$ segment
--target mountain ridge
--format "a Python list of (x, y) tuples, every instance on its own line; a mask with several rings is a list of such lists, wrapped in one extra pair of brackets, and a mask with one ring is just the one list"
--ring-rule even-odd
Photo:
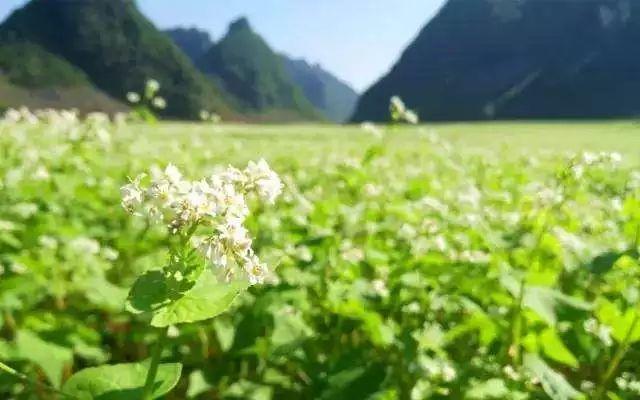
[(274, 112), (278, 115), (288, 115), (292, 119), (305, 119), (318, 120), (320, 116), (310, 102), (305, 98), (300, 89), (292, 80), (285, 70), (282, 61), (263, 38), (253, 30), (247, 18), (241, 17), (230, 24), (227, 33), (196, 61), (196, 66), (203, 72), (236, 98), (238, 107), (247, 114), (263, 114), (267, 115)]
[[(568, 0), (525, 0), (517, 2), (501, 0), (449, 0), (425, 26), (388, 73), (362, 95), (352, 121), (385, 121), (388, 114), (386, 107), (389, 96), (399, 95), (426, 120), (464, 120), (542, 118), (607, 118), (633, 116), (640, 112), (640, 105), (634, 93), (640, 90), (640, 56), (635, 55), (634, 44), (640, 37), (640, 5), (626, 0), (594, 0), (579, 2)], [(539, 21), (545, 21), (543, 30)]]
[[(296, 58), (270, 50), (276, 56), (280, 58), (280, 63), (288, 76), (287, 80), (299, 88), (306, 99), (324, 118), (334, 122), (345, 122), (351, 115), (356, 103), (358, 95), (349, 85), (326, 70), (319, 64), (312, 64), (301, 58)], [(201, 60), (206, 51), (193, 50), (202, 48), (203, 37), (210, 37), (206, 31), (194, 27), (190, 28), (176, 27), (165, 31), (174, 41), (193, 61), (204, 72), (211, 71), (211, 66), (202, 65), (208, 63)], [(242, 34), (243, 30), (250, 31), (268, 46), (265, 40), (254, 32), (249, 21), (246, 17), (242, 17), (229, 24), (227, 35)], [(211, 73), (211, 78), (218, 81), (223, 87), (225, 78), (216, 73)], [(209, 64), (213, 63), (224, 64), (222, 60), (208, 60)], [(209, 48), (215, 47), (216, 43), (210, 41)], [(240, 97), (251, 98), (248, 93)], [(273, 59), (273, 54), (268, 56)]]
[[(89, 2), (70, 2), (62, 0), (33, 0), (14, 12), (0, 25), (0, 46), (12, 46), (18, 44), (36, 45), (44, 51), (37, 58), (42, 58), (49, 54), (81, 71), (97, 89), (124, 103), (127, 91), (141, 91), (146, 80), (150, 78), (158, 80), (162, 85), (161, 95), (167, 99), (168, 106), (164, 113), (167, 117), (195, 119), (202, 109), (215, 111), (228, 118), (236, 115), (224, 99), (225, 94), (196, 70), (186, 56), (137, 9), (134, 2), (129, 0), (93, 0)], [(4, 59), (4, 63), (13, 62), (19, 64), (19, 60)]]

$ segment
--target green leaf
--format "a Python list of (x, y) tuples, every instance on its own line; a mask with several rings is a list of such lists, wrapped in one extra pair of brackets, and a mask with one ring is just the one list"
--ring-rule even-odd
[(35, 334), (26, 330), (21, 330), (17, 332), (15, 343), (15, 348), (17, 353), (17, 357), (28, 360), (38, 365), (54, 387), (59, 387), (61, 383), (63, 369), (65, 365), (71, 363), (73, 355), (72, 350), (43, 340)]
[(503, 380), (498, 378), (494, 378), (480, 383), (472, 383), (470, 389), (466, 393), (466, 398), (471, 399), (483, 400), (486, 399), (504, 399), (508, 397), (509, 391)]
[(271, 400), (273, 395), (273, 389), (268, 386), (259, 384), (245, 380), (241, 380), (230, 385), (228, 389), (225, 392), (225, 397), (228, 397), (246, 400)]
[(349, 300), (333, 305), (333, 312), (348, 318), (359, 320), (363, 323), (362, 328), (374, 345), (385, 347), (391, 344), (395, 341), (395, 335), (394, 328), (391, 322), (385, 322), (377, 312), (368, 310), (362, 302), (356, 299), (349, 299)]
[(226, 351), (230, 350), (233, 344), (235, 335), (235, 328), (231, 320), (227, 318), (220, 317), (213, 320), (214, 331), (219, 342), (222, 350), (226, 352)]
[(27, 309), (33, 306), (46, 296), (46, 292), (39, 283), (33, 276), (19, 275), (0, 280), (0, 309), (14, 310)]
[(598, 275), (603, 274), (611, 270), (618, 259), (626, 253), (622, 252), (607, 251), (593, 258), (591, 262), (587, 265), (587, 269), (593, 273)]
[(313, 330), (307, 325), (300, 312), (290, 312), (285, 306), (274, 313), (274, 329), (270, 338), (271, 344), (276, 347), (291, 345), (297, 346), (301, 341), (313, 335)]
[[(65, 384), (62, 389), (66, 393), (77, 397), (82, 400), (122, 400), (137, 399), (141, 397), (148, 369), (149, 361), (141, 363), (119, 364), (84, 369), (73, 375)], [(152, 393), (152, 398), (158, 398), (169, 392), (179, 382), (182, 366), (176, 362), (159, 366)]]
[(126, 305), (127, 310), (133, 313), (151, 312), (162, 307), (169, 302), (169, 292), (166, 278), (162, 271), (156, 270), (147, 272), (138, 278), (134, 284), (129, 294)]
[(155, 327), (165, 327), (170, 325), (200, 321), (212, 318), (226, 311), (231, 305), (240, 292), (247, 288), (247, 283), (238, 281), (227, 283), (219, 283), (209, 271), (205, 271), (200, 277), (195, 286), (180, 297), (154, 310), (151, 325)]
[(127, 298), (127, 290), (115, 285), (107, 280), (101, 275), (89, 280), (87, 285), (86, 294), (87, 298), (94, 304), (104, 308), (109, 311), (121, 311)]
[[(592, 310), (592, 305), (580, 299), (569, 296), (559, 291), (549, 287), (543, 286), (525, 285), (524, 290), (524, 295), (522, 301), (524, 306), (535, 312), (541, 319), (551, 326), (557, 324), (557, 312), (560, 308), (565, 307), (581, 310)], [(511, 294), (515, 298), (519, 298), (520, 285), (516, 279), (508, 275), (501, 276), (501, 283)]]
[(640, 320), (637, 320), (640, 316), (637, 316), (637, 310), (633, 307), (628, 308), (624, 313), (613, 303), (605, 299), (602, 299), (597, 302), (596, 315), (601, 323), (611, 327), (611, 335), (619, 344), (625, 341), (628, 343), (634, 343), (640, 340)]
[(202, 371), (200, 370), (194, 370), (189, 376), (189, 381), (187, 393), (187, 398), (194, 398), (203, 393), (211, 389), (212, 387), (206, 380)]
[(358, 363), (354, 363), (354, 367), (345, 369), (337, 372), (331, 375), (327, 378), (327, 387), (318, 398), (323, 400), (336, 399), (363, 399), (378, 391), (384, 379), (385, 374), (385, 370), (384, 366), (376, 364), (368, 366), (355, 366)]
[(547, 329), (541, 333), (539, 338), (545, 355), (550, 358), (558, 362), (569, 366), (575, 368), (579, 367), (579, 363), (577, 359), (565, 345), (557, 334), (555, 330), (551, 329)]
[(582, 394), (572, 387), (561, 374), (558, 373), (548, 366), (541, 358), (534, 354), (528, 353), (524, 355), (523, 364), (524, 368), (528, 370), (530, 374), (537, 378), (540, 382), (546, 394), (553, 400), (564, 400), (579, 399), (583, 398)]

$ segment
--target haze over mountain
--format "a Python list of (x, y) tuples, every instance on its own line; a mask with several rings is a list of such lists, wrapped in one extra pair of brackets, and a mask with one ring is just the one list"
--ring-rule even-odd
[(258, 34), (254, 32), (246, 18), (240, 18), (231, 24), (226, 35), (197, 60), (196, 64), (201, 71), (214, 80), (237, 100), (235, 105), (245, 113), (256, 115), (260, 114), (267, 119), (320, 119), (319, 114), (285, 70), (281, 59)]
[(640, 39), (640, 2), (627, 0), (449, 0), (432, 21), (427, 24), (390, 72), (363, 94), (353, 117), (354, 121), (373, 120), (381, 121), (388, 119), (388, 99), (393, 95), (400, 95), (410, 107), (416, 109), (424, 120), (456, 120), (502, 118), (588, 118), (634, 116), (640, 112), (640, 53), (636, 50)]
[[(325, 70), (318, 64), (312, 65), (304, 60), (292, 58), (288, 56), (275, 54), (270, 48), (267, 52), (264, 46), (255, 45), (265, 50), (265, 58), (273, 61), (272, 66), (276, 64), (274, 56), (281, 58), (281, 63), (288, 77), (282, 77), (278, 78), (289, 81), (287, 85), (293, 84), (299, 88), (304, 96), (324, 118), (336, 122), (344, 122), (351, 116), (357, 100), (358, 95), (350, 86)], [(216, 47), (207, 32), (194, 28), (173, 28), (165, 31), (184, 52), (199, 66), (206, 72), (211, 71), (211, 67), (203, 65), (201, 58), (212, 48)], [(247, 63), (234, 60), (234, 68), (246, 68)], [(261, 38), (257, 38), (258, 34), (252, 31), (252, 41), (267, 43)], [(245, 72), (244, 76), (254, 80), (254, 75)], [(253, 59), (258, 53), (247, 54), (245, 55)], [(216, 73), (215, 79), (225, 80)], [(252, 46), (246, 46), (238, 49), (242, 51)], [(252, 30), (246, 20), (246, 29)], [(222, 64), (229, 61), (218, 60)], [(244, 84), (251, 85), (248, 81)], [(252, 95), (244, 95), (249, 98)], [(262, 74), (261, 70), (257, 71)]]
[[(56, 91), (64, 87), (94, 92), (101, 91), (116, 99), (124, 99), (128, 91), (141, 89), (146, 79), (153, 78), (161, 82), (163, 86), (160, 94), (166, 98), (168, 105), (165, 115), (181, 118), (195, 118), (202, 109), (213, 110), (226, 116), (234, 115), (223, 98), (222, 91), (197, 71), (188, 58), (161, 32), (138, 11), (134, 2), (127, 0), (98, 0), (75, 2), (60, 0), (33, 0), (13, 13), (0, 27), (0, 45), (5, 53), (16, 55), (3, 57), (0, 66), (3, 71), (2, 79), (14, 87)], [(12, 98), (5, 98), (4, 102), (11, 102)]]
[(172, 29), (164, 30), (174, 42), (191, 60), (195, 62), (201, 58), (214, 44), (208, 32), (194, 27), (188, 28), (177, 27)]
[(285, 69), (294, 81), (302, 90), (306, 98), (328, 119), (335, 122), (346, 122), (352, 114), (359, 96), (349, 85), (325, 70), (319, 64), (311, 65), (306, 60), (289, 58), (288, 56), (282, 55)]

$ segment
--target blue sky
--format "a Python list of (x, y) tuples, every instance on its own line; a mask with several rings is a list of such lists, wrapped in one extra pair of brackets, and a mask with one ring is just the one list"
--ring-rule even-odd
[[(263, 36), (274, 49), (296, 57), (302, 57), (311, 62), (319, 62), (327, 69), (346, 81), (360, 91), (365, 89), (379, 78), (395, 63), (401, 52), (445, 0), (181, 0), (137, 0), (142, 10), (160, 29), (179, 25), (200, 27), (210, 32), (215, 41), (222, 36), (230, 22), (240, 16), (247, 16), (255, 30)], [(4, 19), (12, 9), (24, 4), (26, 0), (0, 0), (0, 18)]]

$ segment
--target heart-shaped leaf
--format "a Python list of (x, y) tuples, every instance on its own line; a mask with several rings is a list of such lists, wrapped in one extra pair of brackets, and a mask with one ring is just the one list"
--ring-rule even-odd
[[(141, 363), (119, 364), (84, 369), (73, 375), (63, 386), (62, 391), (83, 400), (125, 400), (141, 398), (149, 365), (149, 361)], [(182, 368), (181, 364), (176, 363), (160, 364), (158, 369), (152, 392), (152, 398), (158, 398), (169, 392), (178, 382)]]
[(185, 293), (180, 297), (154, 310), (151, 325), (157, 327), (165, 327), (170, 325), (200, 321), (212, 318), (226, 311), (230, 306), (239, 293), (247, 288), (247, 282), (236, 281), (228, 283), (219, 283), (209, 271), (204, 271), (193, 288)]

